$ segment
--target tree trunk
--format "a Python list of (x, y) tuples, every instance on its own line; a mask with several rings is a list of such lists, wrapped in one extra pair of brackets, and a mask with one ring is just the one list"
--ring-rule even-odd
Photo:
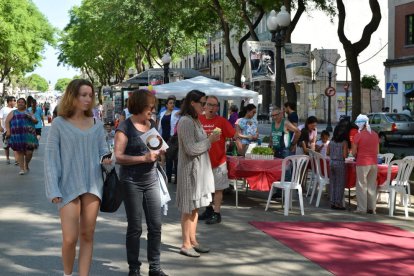
[(369, 46), (372, 34), (377, 30), (381, 20), (381, 12), (378, 0), (369, 0), (370, 8), (372, 12), (372, 17), (369, 23), (365, 27), (359, 41), (352, 43), (346, 36), (344, 32), (345, 18), (346, 17), (345, 8), (342, 0), (337, 0), (338, 16), (338, 29), (337, 31), (339, 39), (343, 46), (352, 80), (352, 119), (355, 119), (361, 112), (361, 77), (358, 59), (359, 54)]

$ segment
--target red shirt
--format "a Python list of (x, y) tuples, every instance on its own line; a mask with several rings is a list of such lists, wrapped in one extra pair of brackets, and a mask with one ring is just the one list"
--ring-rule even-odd
[(379, 139), (378, 134), (374, 131), (369, 132), (365, 130), (359, 133), (355, 134), (353, 143), (358, 146), (357, 147), (356, 166), (362, 166), (373, 165), (377, 164), (377, 157), (379, 146)]
[(228, 121), (224, 118), (220, 116), (216, 116), (211, 119), (207, 119), (205, 115), (199, 115), (198, 117), (205, 131), (208, 135), (217, 127), (221, 129), (221, 136), (219, 141), (213, 143), (209, 151), (209, 155), (212, 167), (215, 168), (226, 162), (226, 155), (225, 146), (226, 138), (232, 138), (235, 134), (235, 130)]

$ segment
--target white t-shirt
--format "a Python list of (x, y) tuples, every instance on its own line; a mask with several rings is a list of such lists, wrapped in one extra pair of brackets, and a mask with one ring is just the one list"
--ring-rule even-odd
[(322, 144), (323, 146), (320, 151), (321, 155), (323, 155), (324, 157), (328, 156), (326, 154), (327, 148), (329, 144), (330, 141), (328, 140), (324, 145), (322, 141), (323, 140), (318, 140), (316, 143), (316, 147), (319, 148)]
[(7, 132), (6, 131), (6, 127), (5, 122), (8, 115), (11, 111), (17, 109), (14, 107), (15, 108), (11, 108), (6, 106), (4, 107), (0, 110), (0, 114), (1, 126), (2, 126), (4, 130), (3, 133)]

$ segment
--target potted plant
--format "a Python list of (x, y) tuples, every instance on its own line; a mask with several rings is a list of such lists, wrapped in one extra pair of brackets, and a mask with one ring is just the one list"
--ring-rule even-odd
[(251, 159), (261, 159), (272, 160), (273, 158), (273, 151), (271, 148), (267, 147), (263, 147), (257, 146), (252, 149), (250, 156)]

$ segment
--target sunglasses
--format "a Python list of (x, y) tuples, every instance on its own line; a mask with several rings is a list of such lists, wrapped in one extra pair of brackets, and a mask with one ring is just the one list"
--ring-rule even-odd
[(275, 117), (281, 114), (282, 113), (275, 113), (277, 114), (272, 114), (271, 117)]
[(201, 102), (203, 101), (198, 102), (200, 103), (203, 108), (206, 104), (206, 102), (205, 101)]
[(215, 104), (207, 103), (207, 105), (206, 103), (207, 107), (217, 107), (218, 105), (219, 104)]

